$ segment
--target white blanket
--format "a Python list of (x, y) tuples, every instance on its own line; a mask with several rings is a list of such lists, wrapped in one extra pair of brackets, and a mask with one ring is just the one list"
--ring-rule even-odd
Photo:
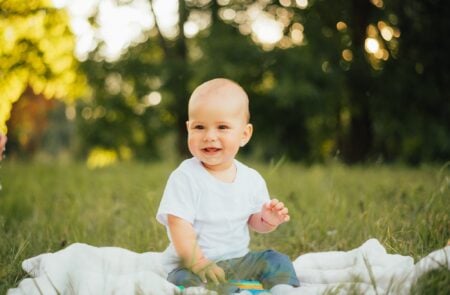
[[(153, 252), (139, 254), (125, 249), (114, 247), (95, 247), (79, 243), (75, 243), (58, 252), (42, 254), (23, 261), (22, 267), (31, 277), (23, 279), (17, 288), (8, 290), (7, 295), (25, 294), (29, 295), (40, 294), (50, 295), (57, 294), (138, 294), (171, 295), (180, 293), (177, 287), (167, 281), (163, 266), (161, 262), (161, 253)], [(365, 294), (408, 294), (410, 288), (420, 276), (429, 271), (442, 267), (450, 270), (450, 246), (433, 252), (415, 264), (412, 257), (391, 254), (387, 254), (385, 248), (375, 239), (370, 239), (356, 249), (345, 252), (340, 251), (313, 253), (302, 255), (293, 261), (294, 266), (301, 283), (300, 287), (295, 289), (294, 294), (322, 294), (328, 291), (332, 291), (336, 294), (345, 294), (352, 290)]]

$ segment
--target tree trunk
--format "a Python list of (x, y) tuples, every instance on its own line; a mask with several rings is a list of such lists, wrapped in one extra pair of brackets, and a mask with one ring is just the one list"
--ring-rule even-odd
[(174, 94), (174, 99), (168, 107), (169, 112), (174, 116), (176, 132), (175, 150), (181, 158), (186, 158), (189, 154), (186, 143), (186, 135), (187, 137), (186, 127), (188, 99), (189, 94), (187, 87), (187, 82), (189, 70), (189, 64), (187, 52), (186, 39), (183, 28), (188, 16), (188, 12), (184, 1), (180, 0), (178, 10), (179, 17), (178, 28), (179, 34), (174, 43), (169, 45), (170, 41), (165, 39), (161, 32), (153, 6), (153, 1), (150, 0), (151, 12), (155, 20), (155, 25), (158, 32), (158, 38), (162, 49), (164, 53), (168, 79), (165, 84), (165, 88), (170, 92)]
[(370, 78), (370, 64), (366, 61), (365, 54), (364, 44), (366, 36), (366, 29), (369, 23), (369, 18), (371, 10), (371, 6), (370, 1), (352, 0), (352, 19), (354, 23), (350, 26), (353, 30), (352, 35), (354, 58), (351, 69), (347, 73), (347, 80), (349, 92), (349, 97), (350, 122), (347, 130), (343, 132), (343, 138), (339, 141), (341, 144), (340, 149), (342, 152), (343, 160), (348, 163), (360, 162), (367, 159), (372, 147), (373, 139), (372, 121), (370, 109), (370, 92), (369, 94), (371, 76)]
[(183, 28), (188, 16), (188, 12), (184, 0), (179, 1), (179, 21), (178, 25), (179, 29), (179, 34), (174, 50), (174, 67), (172, 68), (174, 71), (171, 76), (173, 88), (176, 98), (171, 110), (175, 116), (177, 133), (176, 142), (176, 149), (180, 157), (184, 158), (188, 156), (189, 152), (187, 148), (186, 139), (187, 135), (186, 122), (188, 118), (187, 112), (189, 93), (187, 87), (188, 82), (189, 64), (187, 52), (186, 39)]

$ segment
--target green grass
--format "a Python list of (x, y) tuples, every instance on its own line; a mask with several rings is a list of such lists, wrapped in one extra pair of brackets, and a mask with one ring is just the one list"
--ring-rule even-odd
[[(265, 178), (272, 195), (284, 201), (288, 205), (292, 221), (280, 227), (277, 231), (266, 235), (252, 234), (252, 245), (254, 249), (273, 248), (283, 252), (294, 258), (303, 253), (334, 250), (349, 250), (359, 246), (369, 238), (377, 238), (386, 247), (388, 252), (411, 256), (418, 259), (445, 245), (450, 237), (450, 170), (448, 166), (426, 166), (415, 168), (400, 166), (363, 166), (349, 167), (335, 163), (330, 165), (305, 167), (288, 163), (269, 164), (253, 163), (252, 167), (256, 168)], [(54, 252), (74, 242), (82, 242), (97, 246), (120, 246), (137, 252), (160, 251), (168, 244), (164, 228), (156, 222), (155, 215), (166, 180), (175, 163), (144, 164), (140, 163), (122, 163), (112, 167), (89, 171), (82, 163), (53, 164), (10, 162), (1, 163), (0, 180), (2, 187), (0, 194), (0, 294), (4, 294), (8, 288), (15, 286), (26, 276), (20, 266), (22, 260), (44, 252)], [(417, 289), (416, 294), (447, 294), (450, 280), (449, 270), (430, 275)]]

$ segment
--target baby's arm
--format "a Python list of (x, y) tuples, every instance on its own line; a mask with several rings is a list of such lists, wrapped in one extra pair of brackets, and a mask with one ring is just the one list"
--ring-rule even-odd
[(223, 269), (216, 265), (214, 262), (207, 259), (198, 245), (196, 234), (192, 225), (184, 219), (168, 214), (168, 225), (174, 248), (184, 264), (184, 266), (199, 276), (202, 281), (207, 284), (207, 278), (208, 278), (215, 283), (225, 282), (225, 275)]
[(264, 204), (260, 212), (251, 215), (248, 222), (250, 228), (255, 231), (261, 233), (265, 233), (270, 232), (274, 230), (281, 224), (290, 220), (290, 217), (288, 213), (288, 208), (281, 202), (276, 199), (272, 199), (271, 201)]

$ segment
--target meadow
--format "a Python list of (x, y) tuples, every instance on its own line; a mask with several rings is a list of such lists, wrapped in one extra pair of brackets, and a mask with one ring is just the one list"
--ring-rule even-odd
[[(269, 235), (252, 234), (252, 249), (273, 248), (283, 252), (294, 258), (303, 253), (334, 250), (349, 250), (359, 246), (369, 238), (377, 238), (386, 248), (388, 252), (412, 256), (417, 260), (431, 252), (446, 245), (450, 236), (450, 164), (409, 167), (398, 165), (365, 165), (349, 167), (338, 163), (307, 166), (278, 161), (271, 163), (249, 163), (265, 177), (271, 194), (285, 202), (290, 209), (291, 221)], [(22, 260), (46, 252), (54, 252), (74, 242), (82, 242), (97, 246), (117, 246), (140, 252), (163, 250), (167, 244), (165, 229), (154, 218), (168, 176), (177, 163), (144, 163), (128, 162), (105, 168), (89, 170), (84, 163), (50, 163), (3, 161), (0, 171), (0, 295), (26, 277), (20, 266)], [(428, 276), (416, 289), (418, 294), (450, 294), (450, 271), (444, 270)]]

